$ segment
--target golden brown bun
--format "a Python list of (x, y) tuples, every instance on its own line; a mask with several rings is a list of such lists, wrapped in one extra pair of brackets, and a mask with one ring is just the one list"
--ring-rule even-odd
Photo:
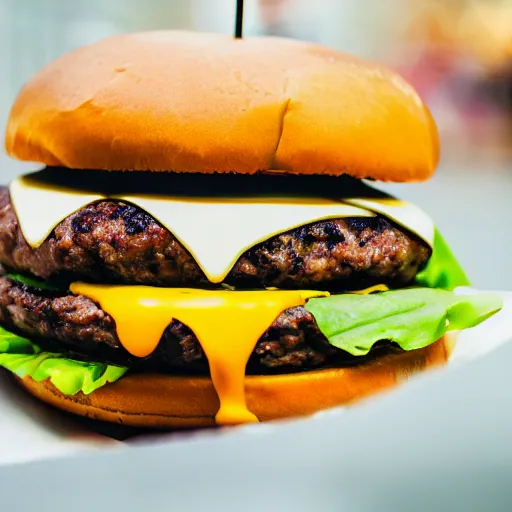
[[(294, 374), (271, 376), (250, 376), (246, 378), (246, 396), (249, 409), (262, 421), (308, 415), (337, 406), (346, 405), (393, 387), (413, 375), (426, 369), (445, 364), (454, 339), (446, 337), (426, 348), (391, 356), (383, 357), (368, 364), (353, 368), (320, 370)], [(101, 388), (87, 396), (81, 393), (74, 396), (64, 396), (49, 381), (37, 382), (30, 378), (18, 379), (21, 385), (39, 399), (57, 408), (93, 419), (139, 427), (168, 428), (202, 427), (215, 425), (214, 417), (219, 407), (219, 402), (210, 378), (176, 377), (154, 374), (126, 376), (118, 381)]]
[(411, 86), (397, 75), (378, 65), (308, 43), (276, 38), (251, 38), (236, 40), (229, 36), (169, 31), (116, 36), (83, 48), (62, 57), (41, 71), (22, 89), (13, 107), (7, 126), (6, 147), (8, 153), (18, 159), (71, 168), (117, 170), (254, 173), (258, 171), (282, 170), (298, 174), (349, 174), (355, 177), (399, 182), (425, 180), (433, 174), (439, 158), (437, 130), (429, 112)]

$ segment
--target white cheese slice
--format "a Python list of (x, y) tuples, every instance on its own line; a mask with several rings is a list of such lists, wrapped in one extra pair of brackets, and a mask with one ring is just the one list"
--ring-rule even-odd
[(106, 196), (88, 191), (76, 190), (52, 184), (50, 185), (30, 176), (25, 176), (14, 180), (9, 184), (10, 199), (18, 219), (20, 228), (28, 244), (34, 248), (39, 247), (46, 239), (57, 225), (70, 215), (86, 205), (102, 199)]
[(322, 220), (347, 217), (372, 217), (374, 213), (338, 201), (321, 199), (291, 200), (276, 198), (234, 200), (229, 198), (203, 199), (182, 199), (145, 196), (141, 197), (125, 196), (117, 199), (135, 204), (149, 213), (171, 231), (176, 238), (187, 248), (210, 281), (214, 283), (222, 282), (242, 254), (255, 245), (283, 232), (303, 225)]
[(251, 247), (276, 235), (297, 227), (322, 220), (347, 217), (375, 217), (373, 212), (347, 204), (339, 200), (315, 198), (191, 198), (165, 196), (107, 195), (90, 192), (80, 192), (40, 181), (33, 177), (21, 177), (10, 184), (11, 200), (19, 220), (20, 227), (28, 243), (35, 248), (41, 245), (56, 226), (68, 216), (92, 202), (104, 199), (118, 199), (140, 207), (166, 227), (188, 250), (211, 282), (218, 283), (224, 279), (240, 256)]

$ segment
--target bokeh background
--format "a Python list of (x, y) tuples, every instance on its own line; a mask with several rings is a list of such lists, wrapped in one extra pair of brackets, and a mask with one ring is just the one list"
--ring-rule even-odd
[[(309, 0), (246, 0), (245, 17), (245, 35), (272, 34), (318, 42), (344, 51), (384, 62), (398, 71), (416, 87), (433, 112), (441, 132), (442, 160), (436, 177), (430, 183), (409, 185), (386, 185), (385, 188), (424, 207), (434, 218), (468, 272), (475, 286), (482, 288), (512, 289), (512, 272), (509, 261), (512, 251), (512, 84), (512, 0)], [(236, 0), (0, 0), (0, 131), (6, 123), (10, 107), (20, 86), (35, 72), (51, 60), (72, 49), (113, 34), (138, 30), (173, 28), (229, 33), (233, 31)], [(15, 162), (2, 153), (0, 157), (0, 182), (7, 182), (19, 173), (34, 169), (34, 165)]]

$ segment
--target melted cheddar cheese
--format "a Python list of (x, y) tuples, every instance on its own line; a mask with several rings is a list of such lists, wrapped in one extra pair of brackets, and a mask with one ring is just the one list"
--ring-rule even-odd
[(128, 352), (137, 357), (146, 357), (154, 351), (165, 329), (175, 319), (188, 326), (197, 337), (209, 362), (211, 378), (219, 398), (220, 408), (216, 416), (216, 423), (223, 425), (231, 425), (259, 421), (246, 407), (244, 382), (246, 365), (257, 342), (281, 312), (292, 307), (305, 304), (306, 300), (313, 297), (327, 296), (329, 293), (314, 291), (284, 291), (280, 290), (240, 291), (167, 288), (157, 288), (142, 286), (114, 286), (73, 283), (70, 288), (73, 293), (86, 296), (98, 303), (115, 321), (119, 339)]

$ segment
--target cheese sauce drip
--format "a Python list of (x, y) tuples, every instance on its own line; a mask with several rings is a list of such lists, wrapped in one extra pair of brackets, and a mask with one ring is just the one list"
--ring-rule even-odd
[(306, 300), (313, 297), (328, 296), (327, 292), (272, 290), (250, 291), (207, 290), (175, 288), (158, 288), (142, 286), (116, 286), (73, 283), (70, 288), (73, 293), (86, 296), (100, 305), (102, 309), (110, 314), (115, 321), (119, 339), (128, 352), (137, 357), (146, 357), (155, 350), (164, 331), (172, 320), (177, 320), (188, 326), (197, 337), (209, 362), (211, 378), (219, 398), (220, 408), (216, 416), (216, 422), (224, 426), (259, 421), (246, 407), (244, 382), (246, 365), (257, 342), (280, 313), (289, 308), (305, 304)]
[(382, 292), (387, 291), (389, 290), (388, 286), (387, 286), (383, 284), (379, 284), (365, 289), (352, 291), (346, 293), (363, 295), (370, 294), (377, 292)]

